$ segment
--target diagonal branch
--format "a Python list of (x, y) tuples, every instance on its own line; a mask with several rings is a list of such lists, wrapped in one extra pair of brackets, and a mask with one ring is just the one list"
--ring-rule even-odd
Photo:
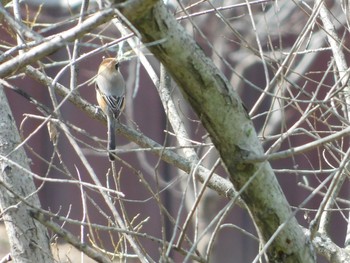
[(19, 55), (12, 59), (0, 64), (0, 78), (4, 78), (13, 73), (19, 70), (25, 66), (29, 64), (37, 61), (73, 41), (82, 37), (100, 25), (112, 19), (115, 13), (113, 8), (108, 8), (104, 10), (99, 12), (98, 12), (73, 28), (64, 32), (58, 34), (51, 39), (39, 45), (34, 47), (26, 52)]
[[(171, 150), (164, 149), (164, 146), (147, 137), (138, 131), (123, 125), (119, 125), (117, 129), (121, 133), (129, 140), (134, 142), (144, 148), (150, 148), (152, 153), (157, 155), (166, 162), (171, 164), (187, 173), (191, 172), (197, 163), (183, 157)], [(56, 82), (54, 89), (61, 96), (68, 99), (71, 103), (87, 113), (91, 118), (96, 118), (100, 121), (106, 121), (102, 114), (96, 115), (96, 109), (83, 99), (75, 94), (70, 90)], [(236, 194), (231, 183), (227, 180), (214, 173), (208, 183), (208, 187), (215, 191), (220, 195), (227, 197), (231, 199), (236, 198)], [(48, 77), (38, 70), (30, 66), (26, 67), (26, 74), (37, 81), (48, 86), (52, 85), (52, 79)], [(195, 174), (201, 182), (205, 181), (210, 173), (208, 169), (200, 165), (196, 170)], [(238, 204), (243, 205), (240, 203), (238, 198)]]
[[(152, 46), (149, 49), (167, 69), (177, 83), (182, 92), (197, 114), (210, 135), (212, 140), (220, 155), (230, 175), (230, 179), (238, 190), (247, 183), (254, 174), (258, 174), (249, 184), (241, 196), (246, 203), (258, 229), (260, 239), (264, 242), (270, 240), (271, 244), (267, 251), (270, 262), (314, 262), (314, 256), (308, 242), (295, 218), (291, 216), (290, 207), (277, 181), (269, 163), (253, 164), (247, 163), (243, 160), (251, 155), (256, 156), (262, 155), (263, 151), (251, 121), (244, 108), (240, 99), (222, 73), (217, 69), (191, 37), (185, 31), (168, 11), (161, 1), (145, 9), (144, 1), (133, 1), (132, 9), (129, 5), (129, 1), (125, 1), (120, 11), (139, 32), (144, 43), (154, 42), (160, 39), (166, 40), (158, 45)], [(274, 235), (278, 228), (280, 234)], [(283, 229), (278, 227), (284, 223)], [(273, 236), (273, 242), (269, 239)]]

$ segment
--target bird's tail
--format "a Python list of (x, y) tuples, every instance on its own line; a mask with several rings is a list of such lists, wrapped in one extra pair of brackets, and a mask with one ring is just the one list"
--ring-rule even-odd
[(110, 161), (114, 161), (115, 159), (114, 155), (110, 152), (113, 151), (114, 151), (116, 147), (116, 143), (115, 128), (115, 119), (112, 117), (107, 117), (108, 125), (108, 145), (109, 159)]

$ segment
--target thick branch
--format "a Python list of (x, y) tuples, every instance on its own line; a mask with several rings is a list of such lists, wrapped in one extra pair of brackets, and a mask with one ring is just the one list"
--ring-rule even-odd
[[(164, 40), (161, 44), (148, 47), (152, 52), (164, 65), (196, 112), (210, 135), (214, 144), (219, 151), (228, 171), (231, 176), (231, 180), (237, 189), (246, 188), (242, 192), (242, 197), (246, 202), (258, 228), (260, 237), (266, 243), (278, 229), (279, 233), (274, 238), (267, 250), (270, 262), (314, 262), (314, 258), (307, 241), (300, 227), (295, 219), (291, 214), (290, 208), (268, 162), (253, 164), (246, 163), (244, 159), (251, 156), (260, 156), (263, 151), (252, 124), (244, 108), (240, 99), (223, 75), (205, 55), (201, 49), (177, 22), (160, 1), (156, 4), (140, 10), (134, 3), (143, 1), (133, 1), (132, 10), (127, 1), (121, 10), (123, 14), (138, 31), (144, 43)], [(284, 222), (289, 222), (282, 228), (278, 227)], [(136, 16), (133, 10), (138, 10)]]
[[(347, 250), (343, 249), (338, 246), (324, 233), (316, 233), (316, 234), (313, 240), (313, 244), (317, 250), (319, 254), (323, 255), (329, 262), (336, 263), (345, 263), (350, 262), (350, 255)], [(304, 229), (305, 234), (309, 236), (310, 235), (310, 231), (306, 229)]]

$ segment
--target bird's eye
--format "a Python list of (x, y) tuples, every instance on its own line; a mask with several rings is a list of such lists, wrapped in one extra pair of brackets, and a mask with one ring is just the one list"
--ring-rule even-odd
[(119, 68), (119, 62), (115, 64), (115, 69), (118, 70)]

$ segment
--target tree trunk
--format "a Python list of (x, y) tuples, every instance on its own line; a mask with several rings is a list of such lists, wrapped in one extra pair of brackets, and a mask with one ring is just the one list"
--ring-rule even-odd
[(134, 1), (130, 4), (125, 4), (120, 9), (123, 14), (138, 31), (144, 44), (150, 43), (149, 49), (165, 67), (177, 83), (182, 92), (193, 108), (209, 133), (214, 144), (218, 150), (233, 183), (236, 189), (241, 191), (241, 197), (246, 202), (249, 211), (256, 225), (262, 244), (268, 243), (265, 251), (270, 262), (316, 262), (310, 243), (303, 233), (301, 228), (292, 213), (289, 205), (278, 183), (271, 167), (267, 161), (259, 163), (252, 163), (246, 160), (250, 158), (261, 157), (264, 153), (251, 121), (242, 104), (241, 100), (228, 81), (224, 76), (205, 55), (203, 51), (185, 31), (167, 10), (162, 1), (146, 0), (142, 1)]
[(20, 137), (18, 132), (2, 86), (0, 86), (0, 164), (1, 168), (0, 177), (0, 209), (2, 214), (2, 218), (5, 224), (11, 248), (11, 257), (14, 262), (27, 262), (46, 263), (53, 262), (49, 244), (49, 240), (46, 228), (29, 216), (28, 204), (40, 208), (40, 203), (37, 195), (36, 190), (23, 146), (16, 148), (20, 142)]

